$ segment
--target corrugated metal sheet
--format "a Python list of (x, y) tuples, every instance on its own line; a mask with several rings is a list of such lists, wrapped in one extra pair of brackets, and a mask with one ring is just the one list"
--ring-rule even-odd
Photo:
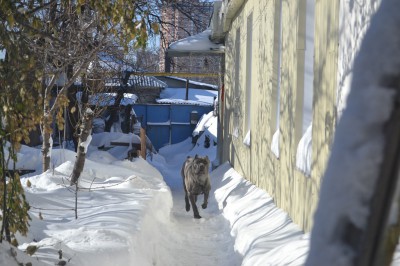
[(153, 145), (157, 150), (166, 145), (178, 143), (192, 136), (192, 133), (198, 121), (202, 115), (210, 112), (214, 108), (211, 106), (186, 105), (172, 104), (167, 104), (163, 105), (155, 104), (135, 104), (133, 108), (138, 118), (142, 123), (142, 127), (146, 129), (146, 133)]

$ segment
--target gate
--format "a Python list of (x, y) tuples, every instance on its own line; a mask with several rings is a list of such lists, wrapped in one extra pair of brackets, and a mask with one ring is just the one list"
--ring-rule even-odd
[(184, 105), (178, 104), (135, 104), (133, 108), (138, 118), (142, 125), (142, 127), (146, 129), (146, 133), (155, 148), (158, 150), (165, 145), (178, 143), (192, 136), (192, 133), (197, 123), (201, 116), (213, 110), (213, 106)]

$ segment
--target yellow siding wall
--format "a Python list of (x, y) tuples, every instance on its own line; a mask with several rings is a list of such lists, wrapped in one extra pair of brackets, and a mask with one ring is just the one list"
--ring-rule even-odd
[(338, 33), (339, 24), (338, 19), (340, 1), (332, 1), (316, 0), (316, 29), (314, 83), (314, 98), (313, 107), (315, 111), (313, 113), (313, 119), (315, 122), (313, 126), (313, 147), (313, 162), (311, 186), (311, 199), (308, 203), (312, 202), (311, 208), (315, 209), (318, 199), (321, 180), (326, 168), (326, 163), (329, 158), (329, 153), (333, 138), (336, 119), (336, 105), (338, 68), (338, 49), (339, 31)]
[[(289, 0), (248, 0), (235, 16), (225, 40), (226, 49), (225, 60), (225, 96), (223, 108), (224, 119), (223, 132), (223, 161), (228, 160), (237, 171), (257, 186), (264, 189), (274, 198), (277, 205), (287, 211), (295, 222), (307, 231), (311, 229), (313, 212), (317, 202), (320, 180), (325, 168), (334, 127), (335, 108), (337, 55), (338, 1), (315, 0), (315, 39), (313, 125), (313, 160), (311, 177), (306, 177), (296, 169), (296, 152), (298, 143), (301, 137), (302, 105), (303, 98), (304, 44), (305, 11), (306, 0), (293, 1)], [(253, 17), (252, 50), (251, 99), (251, 146), (246, 146), (243, 141), (247, 132), (245, 124), (246, 69), (247, 19), (251, 13)], [(276, 128), (276, 90), (278, 81), (279, 37), (279, 20), (281, 3), (282, 5), (282, 41), (280, 103), (280, 117), (279, 121), (280, 139), (280, 155), (278, 159), (271, 151), (272, 136)], [(240, 33), (240, 53), (236, 55), (237, 33)], [(237, 127), (238, 131), (233, 130)]]

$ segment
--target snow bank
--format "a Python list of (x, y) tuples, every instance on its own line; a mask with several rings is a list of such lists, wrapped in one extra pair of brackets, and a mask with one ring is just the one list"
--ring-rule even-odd
[[(83, 173), (79, 181), (78, 206), (78, 219), (75, 219), (74, 206), (74, 190), (69, 185), (69, 177), (73, 168), (73, 161), (67, 161), (61, 164), (53, 170), (42, 174), (22, 179), (22, 183), (28, 200), (31, 206), (30, 214), (33, 219), (31, 223), (30, 232), (26, 239), (21, 237), (19, 249), (25, 250), (28, 245), (34, 245), (40, 248), (34, 255), (34, 259), (52, 265), (58, 262), (58, 251), (62, 250), (63, 260), (68, 261), (68, 265), (129, 265), (136, 260), (141, 265), (153, 265), (155, 255), (160, 247), (156, 246), (150, 241), (144, 242), (137, 239), (153, 239), (157, 243), (157, 237), (151, 228), (162, 228), (161, 224), (168, 222), (172, 203), (172, 198), (170, 190), (157, 170), (139, 157), (132, 162), (127, 160), (113, 160), (105, 159), (92, 153), (105, 153), (101, 151), (92, 151), (91, 158), (96, 158), (97, 161), (87, 159)], [(65, 151), (68, 159), (74, 152)], [(26, 185), (29, 179), (30, 186)]]
[(15, 247), (11, 245), (8, 242), (4, 241), (0, 244), (0, 265), (9, 266), (17, 266), (22, 265), (21, 262), (24, 265), (28, 265), (25, 263), (32, 263), (32, 266), (45, 266), (44, 262), (37, 261), (22, 251)]
[[(213, 112), (209, 112), (209, 113), (203, 115), (198, 122), (192, 134), (194, 136), (196, 136), (203, 132), (207, 129), (211, 127), (216, 121), (217, 117), (213, 115)], [(218, 132), (213, 132), (213, 134), (216, 138), (217, 133)]]
[(217, 117), (213, 116), (213, 112), (209, 112), (208, 114), (204, 114), (198, 123), (194, 131), (193, 132), (193, 136), (199, 136), (192, 151), (187, 154), (190, 156), (194, 156), (198, 151), (201, 146), (202, 150), (199, 154), (207, 154), (211, 162), (216, 159), (216, 155), (217, 135)]
[[(263, 265), (301, 265), (305, 260), (308, 250), (308, 237), (304, 235), (299, 226), (293, 223), (287, 213), (276, 207), (272, 198), (264, 191), (256, 187), (242, 177), (226, 162), (211, 173), (212, 186), (218, 187), (215, 191), (215, 197), (224, 216), (231, 223), (231, 233), (235, 238), (235, 250), (243, 256), (243, 260), (242, 265), (246, 266)], [(281, 251), (290, 251), (290, 255), (288, 254), (282, 255)]]
[[(35, 265), (54, 265), (60, 261), (66, 261), (68, 265), (74, 266), (99, 265), (138, 265), (142, 266), (159, 265), (224, 265), (228, 266), (251, 265), (301, 265), (308, 250), (308, 235), (304, 236), (298, 227), (292, 223), (287, 214), (275, 206), (270, 196), (244, 179), (226, 163), (211, 173), (212, 189), (208, 208), (202, 211), (203, 219), (193, 219), (192, 214), (185, 211), (182, 183), (180, 168), (186, 156), (207, 155), (211, 160), (215, 160), (216, 148), (211, 140), (216, 139), (216, 120), (211, 115), (202, 135), (194, 146), (190, 138), (180, 143), (164, 147), (153, 158), (152, 165), (157, 166), (158, 170), (140, 157), (131, 161), (119, 159), (106, 151), (99, 151), (96, 146), (108, 141), (126, 136), (115, 133), (94, 136), (88, 151), (85, 167), (79, 182), (80, 189), (78, 195), (78, 220), (74, 217), (75, 195), (68, 179), (72, 171), (75, 153), (67, 150), (54, 150), (52, 161), (55, 167), (45, 173), (21, 178), (31, 207), (30, 214), (32, 218), (30, 230), (27, 237), (19, 237), (18, 262), (31, 262)], [(1, 244), (0, 249), (0, 265), (16, 265), (7, 245)], [(30, 257), (23, 252), (29, 246), (37, 246), (38, 250)], [(21, 155), (27, 159), (25, 152), (32, 155), (41, 151), (23, 147)], [(204, 144), (207, 134), (212, 142), (207, 148)], [(62, 250), (62, 259), (58, 257)]]

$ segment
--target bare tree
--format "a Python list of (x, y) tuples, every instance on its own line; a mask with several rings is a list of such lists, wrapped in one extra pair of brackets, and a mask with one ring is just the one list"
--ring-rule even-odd
[[(106, 1), (53, 1), (40, 5), (40, 0), (36, 7), (30, 7), (30, 14), (35, 22), (42, 26), (33, 28), (37, 37), (29, 38), (28, 41), (34, 52), (38, 56), (42, 71), (43, 109), (43, 116), (41, 124), (43, 143), (42, 147), (43, 161), (43, 172), (50, 168), (50, 157), (52, 126), (54, 116), (60, 129), (64, 128), (63, 112), (64, 108), (68, 108), (67, 115), (70, 128), (77, 128), (79, 117), (76, 107), (75, 88), (74, 83), (94, 69), (101, 53), (106, 53), (113, 50), (115, 46), (126, 48), (131, 40), (139, 47), (144, 45), (147, 39), (147, 25), (143, 16), (144, 11), (134, 2), (122, 2), (118, 1), (110, 3)], [(27, 13), (20, 8), (16, 10), (18, 17)], [(75, 139), (75, 148), (77, 151), (79, 139)], [(25, 9), (29, 7), (29, 3), (22, 2)]]
[[(49, 170), (53, 128), (55, 123), (61, 131), (67, 125), (74, 130), (76, 150), (81, 153), (76, 162), (72, 183), (77, 182), (84, 165), (87, 141), (91, 128), (91, 119), (100, 112), (88, 102), (86, 96), (107, 88), (104, 77), (111, 78), (116, 72), (105, 67), (104, 56), (108, 54), (119, 54), (125, 61), (136, 66), (141, 62), (150, 62), (146, 53), (138, 52), (135, 61), (127, 60), (126, 54), (130, 48), (140, 49), (147, 46), (147, 40), (159, 33), (161, 27), (167, 27), (170, 23), (161, 19), (162, 6), (169, 5), (181, 10), (188, 17), (195, 21), (198, 16), (190, 10), (190, 5), (184, 5), (192, 1), (146, 0), (117, 1), (97, 0), (53, 0), (39, 1), (12, 0), (0, 2), (0, 48), (6, 56), (0, 60), (0, 103), (4, 107), (0, 109), (0, 164), (2, 198), (0, 199), (3, 223), (0, 238), (0, 242), (4, 232), (8, 235), (7, 240), (11, 240), (13, 234), (18, 231), (23, 234), (27, 231), (29, 206), (25, 199), (17, 172), (11, 174), (5, 170), (9, 167), (15, 167), (17, 151), (22, 141), (29, 142), (29, 133), (40, 123), (43, 142), (42, 149), (44, 171)], [(82, 90), (80, 101), (76, 98), (78, 90)]]
[[(0, 61), (0, 117), (0, 173), (1, 177), (0, 184), (2, 195), (0, 202), (2, 224), (0, 242), (5, 232), (7, 241), (12, 241), (14, 233), (19, 232), (23, 234), (27, 232), (29, 217), (28, 212), (29, 206), (25, 199), (18, 173), (8, 168), (15, 168), (18, 149), (22, 141), (29, 142), (29, 133), (40, 121), (43, 140), (43, 171), (48, 170), (50, 163), (50, 155), (52, 127), (55, 121), (61, 130), (65, 123), (63, 110), (68, 107), (68, 114), (77, 115), (80, 109), (74, 103), (76, 94), (74, 84), (78, 81), (89, 83), (100, 54), (120, 46), (126, 50), (130, 45), (143, 46), (147, 41), (149, 25), (146, 21), (146, 10), (139, 8), (136, 1), (75, 0), (57, 0), (37, 1), (13, 0), (0, 2), (0, 54), (6, 54)], [(83, 127), (77, 141), (83, 143), (85, 127)], [(95, 86), (85, 86), (86, 89), (94, 90)]]

